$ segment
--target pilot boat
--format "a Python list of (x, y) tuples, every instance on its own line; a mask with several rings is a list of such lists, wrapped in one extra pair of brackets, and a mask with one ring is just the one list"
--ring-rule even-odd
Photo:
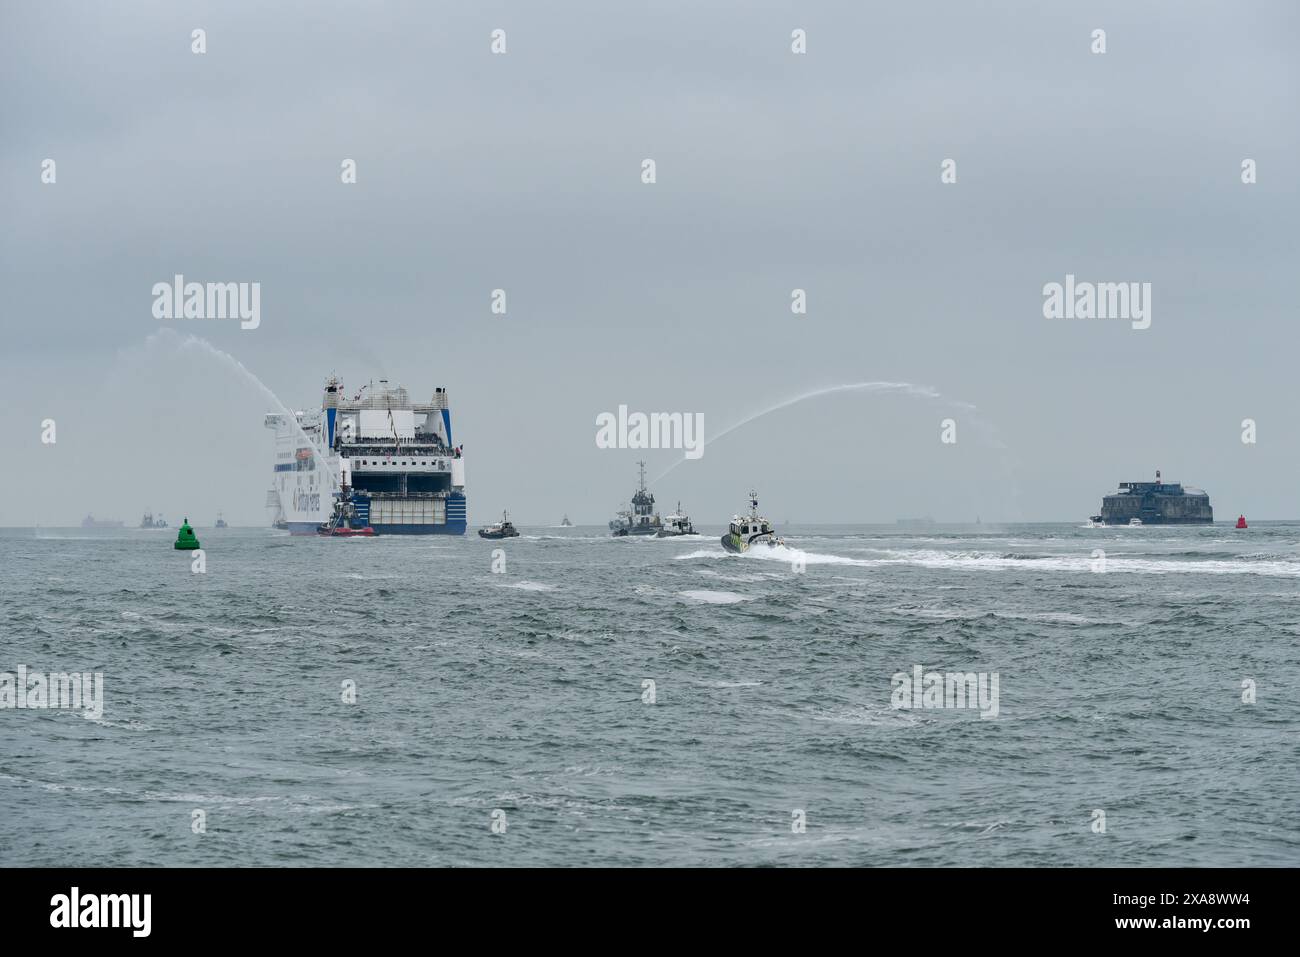
[(725, 550), (736, 553), (743, 553), (755, 545), (764, 545), (774, 548), (785, 543), (777, 537), (769, 520), (758, 513), (758, 502), (755, 491), (750, 491), (751, 510), (748, 516), (733, 516), (726, 534), (721, 537), (721, 544)]

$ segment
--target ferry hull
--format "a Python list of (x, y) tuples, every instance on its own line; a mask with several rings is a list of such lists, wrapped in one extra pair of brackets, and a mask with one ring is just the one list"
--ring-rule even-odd
[[(454, 522), (450, 521), (443, 525), (432, 526), (426, 525), (407, 525), (379, 524), (371, 526), (376, 536), (399, 535), (464, 535), (467, 529), (464, 521)], [(308, 535), (315, 536), (320, 523), (308, 522), (289, 522), (290, 535)]]

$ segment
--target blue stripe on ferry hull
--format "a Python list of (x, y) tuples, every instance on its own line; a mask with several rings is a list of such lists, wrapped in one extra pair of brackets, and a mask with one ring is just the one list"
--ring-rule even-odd
[[(449, 519), (445, 525), (379, 525), (373, 526), (377, 535), (465, 535), (467, 524), (464, 520), (454, 521)], [(289, 522), (289, 530), (292, 535), (317, 535), (318, 523)]]
[(463, 535), (466, 531), (466, 525), (465, 521), (457, 522), (449, 520), (445, 525), (412, 525), (382, 524), (373, 526), (377, 535)]

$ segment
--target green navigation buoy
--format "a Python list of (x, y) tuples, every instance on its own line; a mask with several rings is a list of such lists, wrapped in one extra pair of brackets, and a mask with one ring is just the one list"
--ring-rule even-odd
[(188, 522), (188, 518), (185, 518), (179, 530), (177, 539), (174, 546), (175, 550), (192, 550), (199, 549), (201, 546)]

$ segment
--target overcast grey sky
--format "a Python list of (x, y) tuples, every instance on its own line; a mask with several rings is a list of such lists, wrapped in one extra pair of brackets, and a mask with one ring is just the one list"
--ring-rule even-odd
[[(6, 414), (0, 524), (75, 523), (87, 512), (134, 522), (145, 509), (261, 524), (271, 461), (264, 398), (215, 359), (177, 344), (193, 333), (234, 355), (293, 407), (311, 407), (332, 370), (352, 388), (384, 375), (422, 397), (446, 385), (467, 457), (470, 522), (480, 525), (506, 506), (521, 523), (605, 522), (633, 490), (637, 451), (596, 449), (595, 415), (618, 410), (703, 412), (707, 437), (778, 401), (837, 384), (884, 380), (929, 387), (938, 400), (852, 390), (802, 402), (734, 431), (653, 489), (703, 523), (725, 522), (754, 484), (772, 518), (802, 521), (1082, 519), (1118, 481), (1163, 474), (1209, 490), (1217, 516), (1300, 517), (1300, 428), (1296, 413), (1300, 6), (1290, 2), (699, 3), (71, 3), (12, 0), (0, 6), (0, 257)], [(191, 280), (261, 282), (261, 326), (153, 318), (151, 287), (179, 272)], [(1082, 280), (1152, 283), (1152, 323), (1044, 319), (1042, 286), (1070, 273)], [(808, 315), (790, 313), (791, 289), (807, 289)], [(57, 420), (58, 444), (40, 444), (41, 419)], [(507, 290), (507, 315), (489, 312), (491, 289)], [(957, 419), (957, 444), (939, 443), (944, 417)], [(1258, 421), (1258, 444), (1240, 442), (1245, 417)], [(507, 55), (488, 50), (494, 28), (506, 30)], [(339, 182), (344, 158), (357, 161), (357, 184)], [(680, 454), (646, 453), (656, 475)], [(807, 30), (807, 54), (791, 54), (793, 29)], [(192, 29), (207, 30), (207, 53), (191, 53)], [(1258, 183), (1240, 182), (1244, 158), (1258, 163)], [(641, 183), (642, 159), (657, 161), (657, 183)], [(957, 161), (957, 183), (939, 182), (944, 159)], [(57, 161), (57, 183), (41, 183), (43, 159)], [(1106, 54), (1090, 52), (1095, 28), (1106, 30)]]

